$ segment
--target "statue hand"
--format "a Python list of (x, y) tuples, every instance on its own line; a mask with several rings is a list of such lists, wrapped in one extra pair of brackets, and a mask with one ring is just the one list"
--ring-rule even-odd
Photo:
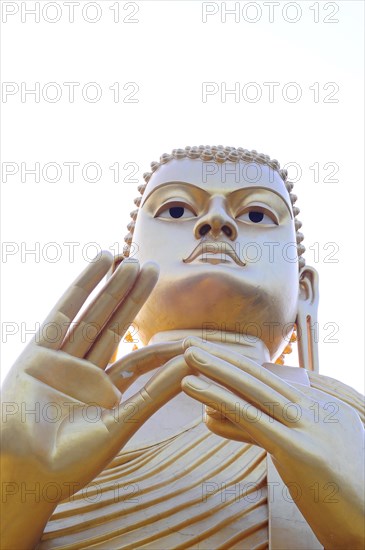
[[(181, 378), (190, 372), (182, 355), (173, 360), (175, 366), (168, 376), (163, 372), (125, 403), (120, 403), (121, 393), (104, 370), (120, 339), (153, 289), (158, 277), (158, 267), (149, 262), (140, 271), (138, 261), (125, 260), (70, 330), (70, 325), (89, 295), (108, 271), (112, 263), (112, 255), (105, 253), (97, 262), (90, 264), (65, 293), (41, 327), (39, 332), (17, 360), (4, 384), (3, 395), (2, 456), (3, 502), (7, 519), (4, 523), (5, 530), (2, 536), (4, 548), (22, 548), (34, 546), (38, 540), (48, 519), (58, 502), (78, 491), (93, 479), (117, 453), (143, 422), (170, 398), (171, 393), (181, 391)], [(182, 341), (162, 352), (160, 364), (170, 357), (183, 353)], [(167, 381), (171, 385), (161, 391)], [(159, 358), (157, 349), (155, 361)]]
[[(364, 430), (358, 414), (351, 406), (318, 390), (298, 384), (289, 384), (253, 361), (216, 345), (209, 344), (210, 353), (201, 345), (189, 348), (185, 353), (186, 363), (210, 381), (208, 382), (196, 376), (187, 376), (182, 383), (183, 390), (190, 396), (226, 417), (227, 437), (238, 439), (242, 429), (242, 441), (250, 440), (271, 454), (279, 473), (291, 492), (293, 499), (325, 548), (363, 548), (363, 527), (362, 505), (363, 453)], [(223, 425), (220, 435), (225, 435)]]

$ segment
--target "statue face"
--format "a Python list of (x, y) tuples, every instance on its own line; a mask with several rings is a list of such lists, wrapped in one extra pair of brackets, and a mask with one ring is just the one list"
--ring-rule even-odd
[(137, 219), (133, 239), (138, 248), (136, 256), (142, 264), (152, 259), (160, 265), (160, 278), (153, 292), (136, 319), (142, 341), (146, 344), (156, 332), (180, 329), (202, 329), (208, 324), (218, 330), (238, 332), (260, 338), (267, 346), (272, 357), (282, 348), (284, 339), (291, 330), (297, 310), (299, 283), (294, 220), (289, 194), (280, 176), (268, 166), (228, 162), (221, 164), (192, 159), (171, 160), (157, 169), (147, 185)]

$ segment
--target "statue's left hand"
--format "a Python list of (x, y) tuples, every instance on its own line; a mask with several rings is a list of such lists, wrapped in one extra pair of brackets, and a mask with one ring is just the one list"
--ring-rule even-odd
[(253, 443), (263, 448), (272, 455), (276, 468), (291, 492), (293, 499), (325, 548), (363, 548), (363, 453), (364, 431), (360, 418), (353, 408), (342, 401), (313, 388), (287, 382), (255, 362), (215, 344), (203, 345), (197, 343), (197, 347), (191, 347), (184, 353), (187, 363), (210, 381), (191, 375), (183, 379), (182, 386), (185, 393), (217, 412), (216, 418), (212, 413), (209, 420), (218, 425), (220, 415), (224, 415), (219, 432), (224, 437)]

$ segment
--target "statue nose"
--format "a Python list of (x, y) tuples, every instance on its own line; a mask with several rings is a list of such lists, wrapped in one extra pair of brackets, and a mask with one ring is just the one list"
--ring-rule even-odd
[(222, 200), (212, 201), (212, 205), (207, 214), (198, 221), (194, 229), (194, 234), (197, 239), (209, 234), (214, 238), (217, 238), (223, 234), (231, 240), (235, 240), (237, 237), (237, 226), (234, 220), (228, 213), (225, 207), (222, 203)]

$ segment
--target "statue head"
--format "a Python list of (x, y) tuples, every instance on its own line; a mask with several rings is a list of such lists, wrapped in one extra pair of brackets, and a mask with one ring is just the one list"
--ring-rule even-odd
[(144, 174), (145, 184), (139, 187), (141, 195), (135, 202), (139, 208), (131, 213), (125, 256), (131, 254), (131, 247), (142, 265), (147, 260), (155, 260), (160, 266), (160, 280), (135, 320), (141, 340), (146, 344), (156, 332), (180, 329), (199, 329), (211, 325), (222, 331), (245, 334), (263, 341), (273, 359), (278, 357), (287, 345), (295, 323), (300, 316), (306, 327), (309, 308), (316, 302), (316, 271), (305, 266), (303, 236), (299, 231), (301, 223), (297, 218), (299, 210), (295, 205), (297, 197), (292, 193), (293, 185), (287, 179), (287, 171), (280, 169), (279, 163), (266, 155), (240, 148), (217, 146), (200, 146), (173, 150), (171, 154), (162, 155), (159, 163), (151, 163), (152, 171)]

